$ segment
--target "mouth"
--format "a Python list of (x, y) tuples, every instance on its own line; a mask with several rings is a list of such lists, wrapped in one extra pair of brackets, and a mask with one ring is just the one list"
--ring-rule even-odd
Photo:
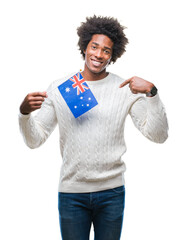
[(97, 67), (101, 66), (103, 62), (102, 61), (94, 60), (96, 59), (91, 59), (92, 64), (96, 67)]

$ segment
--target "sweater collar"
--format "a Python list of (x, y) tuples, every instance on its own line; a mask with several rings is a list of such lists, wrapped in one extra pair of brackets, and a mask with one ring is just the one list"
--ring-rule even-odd
[(87, 85), (99, 85), (104, 83), (110, 80), (111, 76), (111, 75), (110, 71), (109, 74), (104, 78), (99, 80), (87, 81), (85, 81), (89, 84)]

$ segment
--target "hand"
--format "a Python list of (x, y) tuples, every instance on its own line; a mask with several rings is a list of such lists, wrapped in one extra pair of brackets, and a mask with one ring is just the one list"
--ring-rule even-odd
[(31, 113), (31, 112), (41, 108), (42, 103), (44, 102), (45, 98), (47, 98), (47, 93), (45, 92), (33, 92), (35, 93), (31, 93), (26, 96), (20, 107), (20, 112), (25, 115)]
[(121, 83), (119, 87), (121, 88), (128, 84), (129, 84), (130, 90), (131, 88), (132, 93), (136, 94), (139, 93), (146, 93), (150, 92), (152, 88), (154, 85), (154, 84), (143, 79), (135, 76), (131, 78), (126, 80), (125, 82)]

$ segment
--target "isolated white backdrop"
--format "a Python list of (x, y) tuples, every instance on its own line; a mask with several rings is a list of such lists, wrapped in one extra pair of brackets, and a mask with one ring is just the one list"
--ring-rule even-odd
[[(186, 98), (186, 59), (187, 51), (186, 18), (185, 1), (161, 0), (154, 1), (148, 0), (117, 0), (113, 1), (97, 0), (93, 1), (31, 0), (8, 0), (0, 2), (0, 87), (1, 91), (0, 96), (1, 109), (0, 126), (0, 149), (0, 227), (0, 239), (6, 240), (15, 239), (23, 240), (60, 239), (57, 204), (58, 181), (60, 172), (61, 159), (58, 140), (58, 130), (56, 129), (45, 144), (41, 148), (33, 150), (26, 147), (19, 132), (18, 123), (19, 105), (27, 93), (35, 91), (44, 91), (53, 80), (60, 78), (83, 67), (84, 63), (78, 51), (76, 29), (87, 16), (99, 15), (116, 17), (127, 28), (125, 32), (129, 40), (126, 53), (114, 64), (107, 69), (127, 79), (135, 75), (153, 82), (159, 90), (160, 96), (166, 107), (170, 128), (168, 141), (161, 145), (153, 143), (144, 138), (133, 125), (131, 120), (128, 116), (125, 130), (125, 134), (128, 151), (123, 158), (127, 166), (127, 170), (125, 174), (126, 184), (126, 204), (122, 235), (121, 239), (132, 240), (142, 239), (146, 240), (187, 239), (186, 224), (187, 220), (186, 167), (186, 135), (187, 131)], [(93, 228), (89, 239), (93, 239)]]

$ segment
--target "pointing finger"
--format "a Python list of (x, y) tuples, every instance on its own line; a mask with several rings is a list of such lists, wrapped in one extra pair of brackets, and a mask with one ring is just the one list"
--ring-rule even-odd
[(121, 88), (130, 83), (130, 82), (132, 78), (131, 78), (129, 79), (128, 79), (122, 83), (121, 83), (119, 87)]

